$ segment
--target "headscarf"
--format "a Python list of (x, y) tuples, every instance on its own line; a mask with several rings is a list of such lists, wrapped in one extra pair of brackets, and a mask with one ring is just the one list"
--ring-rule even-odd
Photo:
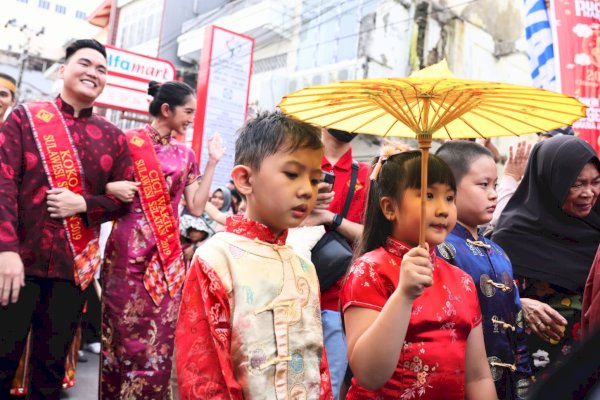
[(180, 223), (180, 235), (185, 237), (185, 238), (189, 239), (189, 234), (188, 229), (191, 228), (195, 229), (195, 230), (207, 233), (207, 237), (213, 233), (204, 220), (200, 217), (196, 217), (188, 213), (181, 214)]
[(220, 191), (223, 195), (223, 205), (218, 210), (222, 212), (226, 212), (230, 211), (231, 207), (231, 192), (228, 188), (224, 187), (217, 187), (213, 192), (213, 196), (215, 192)]
[(562, 207), (572, 185), (588, 162), (600, 163), (592, 147), (582, 139), (572, 136), (557, 136), (537, 144), (532, 150), (525, 174), (516, 191), (504, 210), (494, 231), (493, 238), (506, 252), (511, 260), (515, 274), (547, 282), (581, 294), (597, 248), (600, 241), (600, 202), (597, 201), (589, 215), (583, 219), (570, 216), (563, 211)]

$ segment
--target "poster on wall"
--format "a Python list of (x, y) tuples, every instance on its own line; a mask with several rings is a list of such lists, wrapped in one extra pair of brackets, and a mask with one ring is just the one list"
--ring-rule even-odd
[(213, 188), (226, 185), (231, 178), (230, 174), (234, 164), (235, 140), (237, 130), (244, 124), (247, 115), (250, 80), (252, 70), (254, 39), (250, 37), (212, 25), (206, 28), (204, 46), (201, 52), (197, 91), (197, 108), (194, 124), (192, 147), (201, 166), (201, 171), (205, 171), (205, 166), (208, 159), (207, 143), (209, 138), (218, 132), (222, 136), (225, 153), (219, 163), (213, 179)]
[(600, 0), (553, 0), (551, 9), (554, 32), (555, 54), (559, 71), (559, 89), (562, 93), (574, 96), (588, 106), (586, 118), (582, 118), (573, 125), (575, 132), (592, 145), (598, 154), (600, 154), (600, 14)]

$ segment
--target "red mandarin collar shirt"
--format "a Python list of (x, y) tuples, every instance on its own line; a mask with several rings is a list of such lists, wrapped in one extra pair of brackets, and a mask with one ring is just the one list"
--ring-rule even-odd
[[(67, 242), (62, 219), (51, 218), (47, 210), (46, 193), (50, 188), (25, 110), (21, 105), (13, 111), (0, 129), (0, 216), (0, 251), (14, 251), (20, 254), (25, 267), (25, 275), (32, 276), (74, 280), (73, 254)], [(112, 181), (131, 180), (133, 176), (132, 163), (125, 139), (120, 129), (104, 118), (93, 114), (91, 108), (82, 110), (79, 116), (74, 117), (74, 108), (58, 97), (55, 101), (62, 114), (69, 129), (83, 170), (84, 180), (84, 196), (87, 206), (87, 212), (81, 215), (86, 225), (93, 226), (115, 219), (128, 211), (128, 205), (120, 202), (113, 197), (104, 194), (106, 184)]]
[[(322, 170), (335, 173), (335, 179), (333, 189), (335, 196), (329, 207), (330, 211), (338, 214), (342, 213), (349, 190), (352, 171), (352, 149), (350, 148), (337, 162), (334, 166), (324, 157), (322, 159)], [(353, 198), (346, 217), (349, 221), (362, 224), (363, 215), (365, 210), (369, 179), (370, 172), (370, 168), (368, 164), (360, 162)], [(339, 311), (339, 296), (341, 287), (343, 280), (343, 276), (338, 282), (323, 292), (321, 296), (321, 308), (325, 310)]]

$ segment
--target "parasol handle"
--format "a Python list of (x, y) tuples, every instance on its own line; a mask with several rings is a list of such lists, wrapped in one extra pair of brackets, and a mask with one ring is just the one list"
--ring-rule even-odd
[(426, 209), (428, 182), (428, 164), (429, 152), (432, 140), (432, 135), (418, 135), (419, 148), (420, 148), (422, 157), (421, 162), (421, 201), (420, 224), (419, 243), (419, 247), (425, 248), (426, 236), (426, 228), (425, 223)]
[(425, 249), (426, 233), (425, 219), (426, 215), (427, 189), (428, 166), (429, 148), (421, 148), (422, 155), (421, 176), (421, 202), (420, 223), (419, 246)]

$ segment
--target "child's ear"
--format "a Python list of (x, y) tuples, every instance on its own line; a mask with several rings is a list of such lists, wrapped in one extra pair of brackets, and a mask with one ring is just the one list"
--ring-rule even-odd
[(394, 200), (389, 197), (385, 196), (380, 199), (380, 207), (385, 218), (390, 221), (393, 222), (396, 218), (395, 205)]
[(252, 174), (252, 170), (250, 167), (243, 165), (236, 165), (232, 170), (231, 175), (235, 186), (239, 192), (245, 196), (247, 196), (252, 193), (252, 187), (251, 182)]

